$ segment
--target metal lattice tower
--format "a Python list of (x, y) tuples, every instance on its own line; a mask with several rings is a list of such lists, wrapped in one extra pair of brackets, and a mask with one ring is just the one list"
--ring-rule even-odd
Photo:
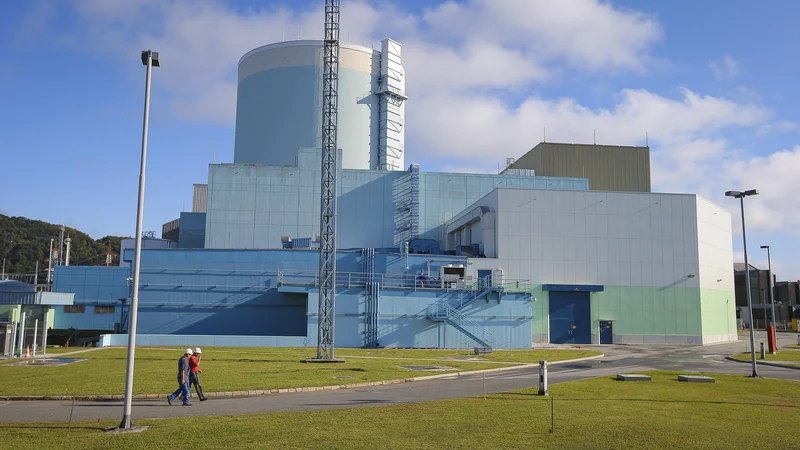
[(322, 123), (321, 201), (319, 296), (318, 321), (318, 337), (317, 360), (334, 360), (334, 326), (335, 312), (336, 246), (337, 142), (339, 41), (339, 19), (340, 11), (339, 0), (326, 0), (325, 9), (325, 20)]

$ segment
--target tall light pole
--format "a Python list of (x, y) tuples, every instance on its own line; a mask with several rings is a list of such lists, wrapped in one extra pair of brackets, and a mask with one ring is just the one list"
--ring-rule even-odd
[(768, 283), (769, 293), (769, 297), (771, 305), (772, 325), (775, 326), (776, 324), (776, 318), (774, 297), (774, 293), (773, 274), (771, 270), (771, 264), (770, 245), (763, 245), (759, 247), (762, 249), (766, 249), (768, 254), (768, 272), (769, 278)]
[(749, 321), (749, 331), (751, 355), (752, 367), (752, 372), (751, 377), (758, 377), (754, 339), (751, 285), (750, 280), (749, 264), (747, 251), (745, 219), (744, 202), (744, 198), (748, 196), (758, 195), (758, 191), (754, 189), (746, 191), (727, 191), (724, 195), (740, 199), (744, 253), (745, 277), (746, 275), (746, 295), (748, 307)]
[(131, 415), (135, 349), (136, 339), (139, 285), (143, 211), (145, 187), (146, 159), (149, 119), (150, 90), (152, 67), (160, 67), (159, 54), (150, 50), (141, 51), (141, 61), (146, 67), (146, 76), (144, 109), (138, 198), (133, 275), (132, 299), (129, 311), (130, 321), (128, 330), (129, 334), (127, 360), (126, 383), (124, 401), (124, 414), (118, 429), (129, 430), (135, 428), (131, 421)]
[(50, 240), (50, 250), (48, 264), (47, 280), (48, 288), (49, 288), (51, 281), (53, 263), (52, 258), (53, 260), (53, 243), (54, 239), (52, 237)]
[[(5, 267), (6, 259), (4, 256), (2, 264), (2, 273), (0, 276), (0, 280), (4, 280), (5, 278)], [(11, 240), (10, 243), (11, 250), (13, 250), (13, 240)]]

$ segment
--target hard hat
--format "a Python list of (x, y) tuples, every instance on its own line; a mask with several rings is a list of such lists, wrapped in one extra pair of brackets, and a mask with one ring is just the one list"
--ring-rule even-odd
[(201, 348), (197, 347), (199, 348), (195, 348), (194, 353), (197, 354), (202, 354)]
[(191, 354), (189, 355), (193, 354), (193, 351), (189, 348), (188, 348), (185, 350), (185, 354)]

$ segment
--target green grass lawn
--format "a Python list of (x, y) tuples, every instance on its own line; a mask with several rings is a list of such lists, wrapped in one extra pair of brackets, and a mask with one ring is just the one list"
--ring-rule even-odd
[[(765, 361), (774, 361), (789, 362), (790, 365), (796, 365), (800, 366), (800, 352), (793, 350), (780, 350), (775, 354), (766, 353)], [(751, 361), (751, 353), (740, 353), (733, 356), (733, 358), (741, 360)], [(756, 354), (757, 361), (761, 361), (759, 351)]]
[(785, 346), (788, 348), (795, 349), (800, 349), (800, 345), (795, 344)]
[[(341, 349), (335, 354), (347, 360), (344, 364), (309, 364), (302, 361), (316, 355), (316, 348), (206, 348), (202, 354), (203, 386), (207, 392), (287, 388), (360, 383), (438, 374), (443, 372), (422, 372), (399, 368), (408, 365), (442, 365), (462, 371), (504, 367), (514, 365), (521, 361), (537, 361), (542, 358), (554, 361), (599, 354), (593, 351), (549, 350), (529, 350), (487, 355), (487, 362), (454, 359), (467, 352), (428, 350), (379, 350)], [(86, 360), (59, 367), (32, 367), (0, 365), (0, 396), (31, 395), (47, 396), (66, 395), (121, 395), (124, 391), (124, 379), (127, 349), (123, 348), (109, 348), (64, 357), (86, 358)], [(134, 393), (168, 394), (176, 388), (177, 361), (184, 348), (140, 348), (136, 352)], [(507, 360), (512, 363), (495, 362)]]
[[(104, 435), (102, 428), (116, 426), (116, 422), (86, 422), (73, 424), (72, 435), (65, 437), (66, 423), (30, 424), (0, 424), (4, 447), (19, 448), (34, 445), (44, 448), (174, 448), (182, 440), (194, 448), (316, 448), (368, 449), (557, 448), (665, 448), (796, 448), (800, 439), (800, 428), (788, 425), (785, 419), (800, 416), (800, 383), (771, 379), (752, 379), (740, 376), (714, 375), (717, 384), (689, 384), (676, 382), (678, 372), (654, 372), (652, 383), (620, 383), (609, 377), (552, 385), (550, 397), (538, 397), (534, 390), (518, 391), (481, 398), (456, 399), (394, 406), (220, 417), (200, 417), (138, 421), (152, 428), (142, 434)], [(551, 399), (555, 408), (555, 431), (549, 434)]]
[(98, 348), (86, 347), (48, 347), (46, 350), (46, 355), (55, 355), (64, 353), (68, 353), (80, 351), (88, 351), (99, 350)]

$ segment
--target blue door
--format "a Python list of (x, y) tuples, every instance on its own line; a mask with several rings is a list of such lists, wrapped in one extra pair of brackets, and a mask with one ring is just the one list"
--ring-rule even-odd
[(567, 344), (591, 344), (590, 296), (589, 292), (567, 292), (549, 291), (550, 325), (550, 343)]
[(492, 282), (492, 270), (478, 270), (479, 286), (483, 287), (484, 286), (491, 286)]
[(600, 321), (600, 344), (613, 344), (613, 321)]

